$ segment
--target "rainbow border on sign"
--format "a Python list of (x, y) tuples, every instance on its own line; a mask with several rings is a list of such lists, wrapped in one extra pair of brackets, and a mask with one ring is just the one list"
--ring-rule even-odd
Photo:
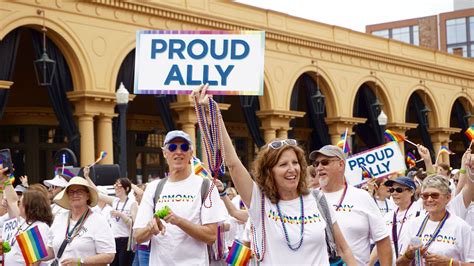
[[(262, 42), (261, 40), (262, 47), (259, 48), (263, 50), (262, 54), (264, 54), (265, 48), (265, 31), (233, 31), (211, 30), (203, 30), (199, 31), (187, 30), (138, 30), (136, 36), (136, 47), (140, 47), (140, 38), (139, 38), (141, 34), (199, 34), (203, 35), (220, 34), (224, 34), (231, 35), (229, 34), (242, 35), (249, 35), (256, 34), (261, 35)], [(252, 91), (242, 91), (208, 90), (208, 94), (217, 95), (241, 95), (246, 96), (255, 95), (262, 96), (264, 88), (264, 71), (261, 72), (259, 77), (260, 82), (259, 89)], [(136, 78), (134, 81), (134, 94), (168, 94), (172, 95), (185, 94), (191, 94), (193, 90), (141, 90), (137, 89), (138, 85), (138, 81)], [(135, 64), (135, 73), (139, 73), (139, 64)], [(138, 52), (135, 55), (135, 60), (138, 60)]]

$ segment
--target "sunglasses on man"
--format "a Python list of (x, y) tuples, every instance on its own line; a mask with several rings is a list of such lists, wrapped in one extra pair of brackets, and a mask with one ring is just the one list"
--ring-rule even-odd
[(189, 144), (188, 143), (184, 143), (180, 144), (171, 143), (166, 145), (166, 149), (171, 152), (175, 152), (178, 148), (178, 146), (180, 150), (184, 152), (187, 152), (190, 148)]
[(326, 166), (330, 164), (330, 162), (335, 161), (340, 161), (340, 159), (321, 159), (323, 160), (315, 161), (314, 160), (313, 165), (316, 169), (321, 163), (322, 166)]

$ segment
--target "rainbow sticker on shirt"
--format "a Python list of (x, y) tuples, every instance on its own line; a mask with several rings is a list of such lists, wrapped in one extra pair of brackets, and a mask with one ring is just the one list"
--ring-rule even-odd
[[(288, 224), (301, 224), (301, 216), (291, 216), (283, 215), (282, 220), (283, 218), (283, 223)], [(304, 223), (307, 224), (311, 223), (320, 222), (322, 221), (322, 216), (318, 213), (317, 215), (316, 213), (311, 215), (304, 217)], [(271, 210), (270, 209), (267, 216), (272, 220), (277, 221), (279, 222), (281, 219), (277, 211)]]
[[(444, 243), (452, 245), (455, 245), (456, 241), (456, 237), (438, 234), (438, 235), (433, 242)], [(432, 237), (434, 235), (430, 234), (424, 234), (421, 238), (422, 242), (425, 243), (429, 241)]]
[(160, 203), (170, 203), (177, 202), (175, 203), (184, 202), (193, 202), (196, 196), (195, 195), (173, 194), (171, 195), (166, 195), (160, 196), (160, 197), (157, 202)]
[(342, 204), (338, 206), (337, 204), (333, 204), (333, 207), (334, 205), (336, 211), (339, 212), (351, 212), (354, 207), (354, 205), (344, 204)]

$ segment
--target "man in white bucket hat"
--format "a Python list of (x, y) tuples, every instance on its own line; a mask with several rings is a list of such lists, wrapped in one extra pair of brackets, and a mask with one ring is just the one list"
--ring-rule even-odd
[(48, 186), (48, 190), (49, 198), (51, 202), (51, 207), (53, 215), (54, 216), (58, 215), (57, 214), (65, 211), (66, 210), (53, 202), (54, 197), (64, 190), (64, 188), (68, 185), (68, 181), (62, 176), (61, 175), (57, 175), (52, 179), (42, 181), (47, 188)]

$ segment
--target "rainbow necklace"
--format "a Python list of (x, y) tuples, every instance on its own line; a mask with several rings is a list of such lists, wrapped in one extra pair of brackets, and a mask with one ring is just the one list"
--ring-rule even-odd
[(302, 246), (304, 233), (304, 222), (305, 224), (304, 217), (304, 208), (303, 197), (304, 196), (300, 195), (300, 200), (301, 214), (300, 219), (301, 223), (300, 232), (300, 237), (299, 241), (295, 244), (292, 244), (289, 238), (289, 236), (285, 225), (283, 216), (282, 214), (278, 203), (276, 203), (277, 208), (279, 217), (282, 225), (285, 236), (286, 241), (288, 246), (291, 250), (296, 251)]
[[(217, 104), (212, 98), (209, 98), (209, 113), (207, 117), (205, 107), (198, 103), (198, 96), (193, 97), (195, 110), (197, 117), (199, 128), (201, 132), (201, 141), (204, 145), (211, 173), (214, 180), (225, 174), (225, 164), (223, 139), (222, 135), (221, 126), (222, 117)], [(211, 192), (215, 186), (213, 181), (211, 184), (207, 194), (210, 204), (208, 205), (205, 200), (203, 204), (205, 208), (211, 208), (212, 206)]]

